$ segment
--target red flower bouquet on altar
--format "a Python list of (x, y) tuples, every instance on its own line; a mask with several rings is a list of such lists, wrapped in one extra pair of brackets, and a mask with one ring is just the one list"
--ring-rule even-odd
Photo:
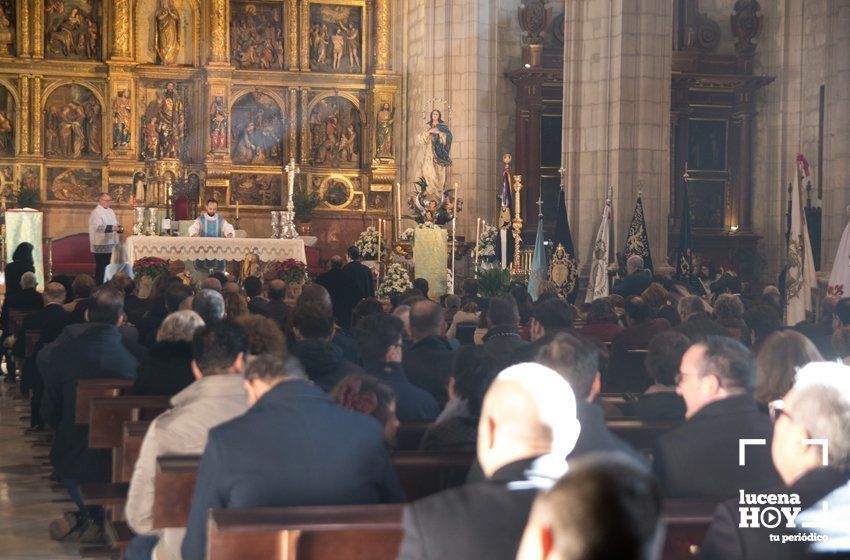
[(133, 265), (133, 273), (135, 278), (140, 279), (146, 277), (154, 279), (163, 274), (168, 272), (169, 268), (169, 261), (156, 257), (146, 257), (141, 259), (136, 260)]
[(275, 275), (287, 284), (294, 283), (303, 284), (308, 278), (308, 272), (306, 264), (295, 259), (288, 259), (284, 261), (276, 263), (275, 268)]

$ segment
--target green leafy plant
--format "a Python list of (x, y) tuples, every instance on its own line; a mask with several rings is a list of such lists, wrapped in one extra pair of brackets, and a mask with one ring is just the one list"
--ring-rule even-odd
[(313, 216), (314, 210), (321, 202), (317, 191), (311, 191), (305, 186), (299, 185), (294, 188), (293, 197), (295, 219), (303, 223), (310, 222)]
[(23, 208), (35, 208), (41, 201), (40, 193), (38, 189), (29, 187), (23, 187), (17, 192), (16, 208), (22, 209)]
[(503, 295), (509, 293), (511, 279), (509, 271), (505, 269), (495, 268), (496, 269), (481, 270), (478, 274), (478, 292), (481, 297), (489, 298)]

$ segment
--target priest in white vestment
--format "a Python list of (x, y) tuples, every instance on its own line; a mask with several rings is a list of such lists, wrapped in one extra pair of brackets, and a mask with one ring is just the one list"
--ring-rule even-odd
[(118, 243), (118, 235), (124, 231), (111, 207), (112, 199), (108, 193), (102, 193), (98, 200), (98, 204), (90, 214), (89, 221), (90, 250), (94, 255), (96, 267), (95, 280), (98, 286), (103, 283), (105, 270), (111, 259), (113, 249)]
[[(197, 218), (187, 231), (191, 237), (225, 237), (230, 238), (234, 237), (235, 231), (234, 227), (219, 214), (217, 212), (218, 202), (214, 199), (209, 199), (206, 203), (205, 208), (206, 212)], [(226, 262), (218, 260), (202, 260), (195, 263), (196, 268), (200, 270), (224, 270)]]

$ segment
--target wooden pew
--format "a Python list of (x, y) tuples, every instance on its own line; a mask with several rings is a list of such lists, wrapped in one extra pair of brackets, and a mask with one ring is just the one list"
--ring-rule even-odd
[(25, 353), (24, 357), (27, 361), (32, 358), (34, 354), (35, 348), (40, 340), (43, 331), (36, 329), (31, 329), (26, 332), (25, 337)]
[(338, 560), (387, 560), (395, 558), (403, 535), (401, 523), (402, 506), (398, 505), (373, 505), (369, 506), (328, 506), (285, 508), (268, 508), (224, 510), (212, 510), (210, 514), (208, 552), (208, 560), (231, 560), (249, 558), (262, 558), (266, 560), (315, 560), (331, 558)]
[(649, 420), (627, 419), (615, 419), (605, 422), (609, 429), (616, 435), (631, 445), (636, 449), (640, 450), (653, 448), (659, 436), (680, 424), (682, 420)]
[(115, 397), (132, 388), (134, 380), (125, 378), (91, 378), (77, 380), (76, 396), (75, 423), (87, 425), (90, 420), (90, 403), (93, 398), (104, 397)]
[[(409, 501), (423, 498), (440, 491), (463, 484), (474, 456), (471, 454), (414, 453), (392, 453), (391, 460), (406, 496)], [(153, 512), (153, 528), (185, 527), (195, 486), (200, 456), (164, 456), (158, 458), (157, 463)]]
[(417, 451), (424, 435), (427, 429), (434, 424), (430, 421), (410, 421), (401, 423), (397, 432), (395, 449), (398, 451)]
[[(253, 508), (210, 511), (208, 546), (210, 560), (240, 560), (247, 557), (274, 560), (307, 560), (331, 558), (342, 560), (366, 558), (373, 560), (391, 560), (395, 558), (402, 538), (401, 507), (397, 505), (373, 505), (369, 506), (329, 506), (286, 508)], [(692, 560), (710, 522), (714, 504), (705, 502), (673, 501), (665, 504), (663, 515), (666, 531), (663, 560)]]
[(150, 425), (150, 421), (140, 421), (136, 422), (124, 422), (122, 435), (121, 452), (121, 474), (118, 482), (128, 482), (131, 480), (134, 467), (139, 455), (141, 446), (145, 435)]

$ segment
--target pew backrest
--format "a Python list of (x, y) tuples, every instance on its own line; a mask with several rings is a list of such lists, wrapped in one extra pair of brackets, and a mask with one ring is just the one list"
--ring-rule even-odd
[(699, 546), (702, 542), (711, 522), (716, 503), (712, 501), (682, 500), (667, 500), (664, 505), (663, 515), (666, 527), (666, 533), (662, 558), (666, 560), (691, 560), (697, 556)]
[(397, 431), (395, 449), (399, 451), (415, 451), (419, 449), (422, 440), (425, 433), (430, 427), (434, 425), (432, 421), (409, 421), (400, 423)]
[(90, 419), (90, 403), (93, 398), (115, 397), (132, 388), (134, 380), (125, 378), (89, 378), (77, 380), (76, 390), (75, 423), (87, 425)]
[(35, 313), (39, 309), (8, 309), (9, 319), (9, 334), (12, 335), (17, 336), (21, 329), (24, 321), (27, 316)]
[(32, 358), (36, 347), (41, 338), (42, 332), (41, 330), (31, 329), (25, 333), (25, 352), (24, 357), (28, 359)]
[(678, 419), (672, 420), (665, 419), (653, 420), (625, 419), (613, 419), (606, 422), (609, 430), (636, 449), (652, 449), (660, 436), (680, 424), (683, 421)]
[(89, 449), (116, 449), (122, 447), (123, 427), (125, 422), (134, 422), (142, 420), (150, 420), (169, 408), (170, 396), (138, 396), (131, 395), (104, 398), (100, 397), (90, 399), (89, 407)]
[(414, 501), (453, 487), (461, 485), (465, 482), (469, 470), (474, 458), (474, 454), (468, 453), (436, 453), (414, 452), (396, 452), (391, 455), (391, 461), (404, 491), (407, 501)]
[(135, 465), (139, 455), (141, 446), (150, 424), (150, 421), (141, 421), (131, 422), (124, 422), (123, 429), (121, 451), (121, 471), (120, 482), (130, 482)]
[(158, 529), (165, 528), (186, 527), (188, 516), (194, 491), (200, 459), (198, 455), (186, 456), (162, 456), (158, 458), (155, 479), (154, 500), (152, 518), (153, 528)]

